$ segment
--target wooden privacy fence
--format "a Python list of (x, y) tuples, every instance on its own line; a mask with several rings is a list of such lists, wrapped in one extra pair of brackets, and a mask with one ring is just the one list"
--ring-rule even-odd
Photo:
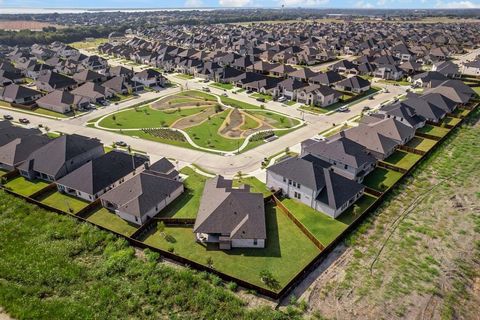
[(313, 243), (321, 250), (325, 249), (323, 245), (300, 221), (299, 222), (296, 218), (289, 210), (289, 209), (284, 206), (283, 203), (280, 202), (276, 196), (273, 196), (276, 206), (278, 206), (281, 210), (307, 237)]
[(431, 135), (426, 133), (418, 132), (418, 131), (414, 134), (417, 136), (422, 138), (426, 138), (432, 140), (439, 141), (443, 138), (433, 135)]
[(75, 214), (77, 216), (85, 219), (94, 211), (101, 208), (102, 207), (100, 199), (96, 199), (95, 201), (90, 203), (85, 207), (79, 211)]
[(382, 161), (379, 161), (377, 165), (382, 168), (389, 169), (400, 173), (405, 174), (408, 170), (396, 166)]
[(411, 147), (404, 145), (400, 145), (402, 146), (398, 146), (397, 148), (404, 151), (415, 154), (420, 155), (422, 156), (426, 154), (426, 151), (419, 150), (412, 147)]
[(31, 198), (37, 200), (43, 195), (54, 190), (57, 190), (57, 186), (55, 183), (51, 183), (45, 187), (35, 192), (29, 196)]
[(372, 188), (366, 187), (365, 185), (365, 193), (367, 193), (375, 196), (378, 197), (382, 196), (383, 192), (381, 191), (376, 190)]

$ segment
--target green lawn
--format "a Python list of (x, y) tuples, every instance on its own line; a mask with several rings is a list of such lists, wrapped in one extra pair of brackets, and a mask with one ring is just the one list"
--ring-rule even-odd
[(264, 101), (272, 101), (272, 99), (273, 99), (271, 95), (259, 93), (255, 93), (251, 95), (251, 97), (256, 99), (258, 98), (262, 98), (266, 100)]
[(179, 74), (174, 75), (175, 77), (186, 80), (189, 80), (194, 78), (193, 76), (186, 74), (179, 73)]
[(0, 169), (0, 177), (4, 176), (7, 172), (8, 174), (8, 171), (3, 169)]
[(456, 126), (461, 120), (460, 118), (449, 117), (445, 117), (443, 121), (443, 124), (447, 124), (452, 126)]
[(261, 193), (266, 197), (272, 194), (272, 193), (264, 183), (259, 180), (255, 177), (245, 177), (240, 179), (238, 178), (234, 179), (233, 182), (233, 187), (237, 187), (242, 184), (247, 184), (251, 186), (250, 190), (253, 192)]
[(7, 187), (6, 188), (24, 196), (29, 196), (38, 191), (44, 188), (50, 184), (42, 180), (36, 180), (30, 181), (21, 176), (20, 176), (11, 180), (3, 186)]
[(320, 212), (315, 210), (308, 206), (302, 203), (292, 199), (283, 199), (282, 202), (285, 206), (325, 247), (336, 238), (342, 232), (346, 229), (347, 225)]
[(226, 90), (229, 90), (233, 89), (233, 85), (229, 83), (222, 83), (216, 82), (212, 84), (210, 84), (210, 86)]
[(425, 151), (426, 152), (430, 150), (437, 142), (436, 140), (418, 137), (414, 137), (406, 146), (411, 147), (421, 151)]
[(163, 217), (186, 218), (196, 218), (199, 206), (205, 183), (208, 178), (195, 172), (190, 167), (186, 167), (180, 170), (182, 174), (188, 175), (188, 177), (184, 182), (185, 192), (176, 199), (164, 209), (160, 212), (159, 216)]
[(100, 121), (99, 125), (105, 128), (124, 129), (151, 128), (168, 127), (180, 118), (199, 113), (205, 109), (205, 107), (192, 108), (179, 110), (169, 111), (168, 112), (154, 109), (148, 106), (135, 109), (127, 109), (113, 114), (106, 117)]
[(244, 102), (237, 100), (233, 99), (229, 97), (220, 96), (220, 98), (223, 104), (228, 105), (241, 109), (260, 109), (260, 107), (255, 105)]
[(73, 112), (72, 112), (65, 114), (61, 113), (46, 109), (41, 108), (37, 108), (33, 110), (32, 111), (41, 115), (54, 116), (52, 117), (65, 118), (71, 117), (74, 115)]
[(95, 224), (116, 232), (126, 236), (131, 236), (137, 229), (139, 227), (124, 220), (115, 214), (102, 207), (92, 213), (87, 219), (89, 221)]
[(420, 155), (398, 150), (396, 150), (393, 154), (383, 161), (385, 162), (393, 165), (397, 167), (402, 168), (407, 170), (411, 168), (421, 157)]
[(377, 167), (370, 173), (364, 178), (363, 184), (368, 187), (382, 192), (386, 190), (392, 186), (402, 177), (401, 173), (391, 170), (383, 168)]
[(289, 100), (283, 103), (287, 105), (289, 106), (292, 106), (296, 104), (298, 102), (290, 100)]
[(427, 134), (441, 138), (448, 134), (448, 133), (450, 130), (446, 128), (436, 126), (432, 126), (432, 125), (427, 124), (423, 127), (418, 129), (417, 131), (423, 133)]
[(318, 248), (277, 208), (269, 204), (266, 208), (267, 240), (265, 249), (246, 249), (218, 250), (215, 245), (206, 247), (196, 242), (192, 228), (174, 227), (167, 227), (165, 230), (166, 238), (155, 230), (143, 240), (146, 244), (166, 250), (173, 249), (175, 254), (202, 264), (206, 264), (209, 257), (213, 260), (213, 267), (217, 270), (259, 286), (267, 287), (260, 279), (259, 272), (266, 269), (271, 272), (274, 278), (280, 286), (271, 289), (278, 291), (284, 286), (312, 260), (319, 252)]
[(98, 39), (93, 39), (86, 41), (88, 40), (73, 42), (69, 44), (69, 45), (77, 49), (81, 49), (96, 48), (101, 44), (108, 42), (108, 39), (106, 38), (96, 38)]
[(368, 194), (364, 194), (361, 198), (356, 201), (353, 206), (350, 207), (341, 214), (337, 219), (339, 221), (349, 225), (350, 224), (356, 219), (364, 213), (368, 208), (371, 205), (377, 200), (377, 198)]
[(240, 146), (241, 146), (244, 140), (243, 138), (237, 139), (233, 139), (222, 136), (218, 133), (218, 131), (222, 125), (226, 118), (230, 110), (224, 110), (224, 111), (212, 117), (208, 120), (199, 125), (185, 129), (188, 134), (194, 141), (198, 145), (202, 147), (210, 148), (219, 150), (230, 151), (235, 151)]
[(75, 214), (87, 206), (90, 202), (72, 196), (55, 191), (48, 194), (39, 199), (40, 202), (68, 213)]

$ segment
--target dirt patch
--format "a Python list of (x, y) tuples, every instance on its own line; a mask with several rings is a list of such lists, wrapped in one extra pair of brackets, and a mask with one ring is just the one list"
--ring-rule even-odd
[(45, 27), (52, 27), (52, 26), (58, 29), (60, 28), (64, 28), (64, 26), (57, 25), (45, 22), (33, 21), (23, 21), (25, 20), (10, 21), (4, 20), (6, 21), (0, 21), (0, 29), (8, 31), (11, 30), (13, 31), (24, 30), (40, 31)]
[[(219, 134), (228, 138), (232, 138), (236, 139), (240, 138), (244, 138), (252, 134), (261, 130), (265, 130), (273, 128), (269, 125), (264, 123), (262, 120), (245, 113), (236, 108), (229, 113), (229, 115), (223, 125), (219, 130)], [(242, 130), (241, 127), (244, 125), (246, 117), (250, 117), (259, 123), (258, 127), (246, 130)]]
[(3, 308), (0, 307), (0, 320), (13, 320), (13, 318), (12, 318), (5, 312), (4, 312)]
[(172, 128), (181, 129), (186, 129), (195, 126), (199, 125), (205, 121), (207, 121), (209, 117), (210, 117), (216, 114), (215, 109), (213, 108), (205, 108), (204, 110), (199, 113), (179, 119), (171, 125)]
[(153, 109), (159, 110), (178, 109), (195, 108), (204, 106), (209, 107), (209, 106), (213, 106), (216, 104), (213, 102), (206, 101), (200, 100), (193, 100), (189, 102), (174, 103), (170, 103), (163, 101), (158, 101), (154, 103), (151, 105)]

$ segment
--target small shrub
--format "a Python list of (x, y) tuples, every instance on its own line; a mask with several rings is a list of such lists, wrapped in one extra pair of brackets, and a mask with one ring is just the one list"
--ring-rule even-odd
[(228, 290), (229, 288), (229, 290), (234, 292), (236, 291), (238, 287), (237, 283), (233, 282), (229, 282), (226, 286)]

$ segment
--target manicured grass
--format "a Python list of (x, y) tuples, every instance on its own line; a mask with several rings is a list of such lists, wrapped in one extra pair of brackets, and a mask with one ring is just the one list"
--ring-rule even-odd
[(0, 169), (0, 177), (4, 176), (7, 172), (8, 174), (8, 171), (3, 169)]
[(59, 118), (66, 118), (71, 117), (74, 115), (73, 112), (72, 112), (65, 114), (49, 110), (41, 108), (37, 108), (31, 111), (42, 115), (44, 115), (51, 116)]
[(227, 151), (234, 151), (242, 144), (244, 140), (243, 138), (237, 139), (233, 139), (222, 136), (218, 133), (220, 128), (224, 122), (230, 110), (225, 110), (199, 125), (185, 129), (189, 136), (194, 140), (197, 145), (208, 148)]
[(261, 124), (257, 121), (251, 117), (247, 115), (244, 115), (244, 122), (240, 127), (241, 130), (245, 130), (254, 129), (260, 126)]
[(186, 74), (180, 74), (182, 73), (174, 75), (175, 77), (186, 80), (189, 80), (194, 78), (193, 76)]
[(401, 86), (410, 86), (411, 84), (411, 83), (405, 80), (397, 80), (399, 81), (391, 80), (386, 80), (382, 79), (377, 81), (380, 83), (382, 83), (395, 85), (397, 84)]
[(383, 168), (377, 167), (370, 173), (364, 178), (363, 184), (368, 187), (382, 192), (386, 190), (392, 186), (402, 177), (401, 173), (391, 170)]
[(418, 129), (417, 131), (423, 133), (428, 134), (434, 136), (440, 137), (441, 138), (448, 134), (448, 133), (450, 130), (446, 128), (426, 124), (424, 127)]
[(205, 107), (192, 108), (179, 110), (169, 111), (168, 112), (154, 109), (148, 106), (147, 106), (135, 109), (127, 109), (108, 116), (100, 121), (99, 125), (105, 128), (124, 129), (154, 128), (165, 127), (169, 126), (179, 119), (188, 116), (199, 113), (205, 109)]
[(337, 216), (337, 221), (339, 221), (349, 225), (350, 224), (367, 210), (369, 206), (373, 204), (377, 199), (377, 198), (368, 194), (364, 194), (361, 198), (356, 201), (353, 205), (346, 210), (338, 217)]
[(324, 114), (328, 112), (329, 112), (329, 110), (325, 108), (311, 106), (305, 105), (303, 105), (298, 109), (303, 110), (309, 112), (315, 113), (318, 114)]
[(393, 165), (397, 167), (402, 168), (408, 170), (422, 157), (419, 155), (403, 151), (397, 150), (390, 156), (386, 159), (383, 161), (385, 162)]
[(186, 97), (198, 99), (205, 99), (209, 101), (217, 101), (216, 96), (212, 94), (197, 90), (187, 90), (189, 91), (184, 91), (176, 94), (175, 96), (182, 97)]
[(78, 198), (65, 194), (55, 191), (56, 192), (49, 193), (38, 200), (45, 204), (63, 211), (68, 213), (75, 214), (84, 208), (89, 204), (88, 202)]
[(260, 107), (255, 105), (244, 102), (237, 100), (233, 99), (229, 97), (220, 96), (221, 101), (226, 105), (231, 105), (229, 106), (235, 107), (241, 109), (260, 109)]
[(190, 167), (185, 167), (179, 171), (183, 174), (188, 175), (188, 177), (184, 182), (185, 191), (176, 199), (164, 209), (160, 212), (158, 216), (163, 217), (186, 218), (196, 218), (205, 183), (208, 178), (195, 172)]
[(239, 185), (246, 184), (250, 186), (250, 191), (253, 192), (261, 193), (266, 197), (272, 194), (272, 193), (264, 183), (259, 180), (255, 177), (245, 177), (241, 178), (237, 178), (233, 180), (233, 185), (234, 187), (238, 187)]
[(267, 287), (261, 280), (259, 274), (263, 269), (271, 272), (274, 278), (280, 286), (271, 289), (278, 291), (284, 286), (314, 258), (319, 252), (318, 248), (304, 235), (289, 218), (277, 208), (271, 205), (266, 205), (266, 218), (267, 232), (266, 249), (241, 249), (237, 248), (223, 251), (218, 249), (216, 245), (206, 247), (196, 242), (192, 228), (174, 227), (166, 227), (164, 232), (167, 236), (165, 237), (155, 230), (145, 238), (144, 243), (166, 250), (173, 249), (175, 254), (202, 264), (206, 265), (208, 258), (212, 259), (214, 268), (219, 271), (263, 287)]
[(407, 145), (409, 147), (411, 147), (421, 151), (425, 151), (425, 152), (431, 149), (437, 142), (438, 141), (430, 139), (418, 137), (414, 137)]
[(285, 207), (314, 235), (325, 247), (338, 236), (347, 226), (347, 225), (337, 220), (332, 218), (321, 212), (317, 211), (298, 201), (291, 199), (283, 199), (282, 202)]
[(268, 101), (267, 102), (272, 100), (273, 99), (271, 95), (259, 93), (255, 93), (251, 95), (251, 97), (256, 99), (258, 98), (262, 98), (266, 100), (264, 101)]
[(233, 85), (229, 83), (222, 83), (216, 82), (212, 84), (210, 84), (210, 86), (226, 90), (229, 90), (233, 89)]
[(20, 176), (11, 180), (4, 185), (6, 188), (24, 196), (29, 196), (38, 191), (44, 188), (50, 184), (46, 182), (41, 180), (36, 180), (30, 181), (21, 176)]
[(287, 105), (289, 106), (292, 106), (296, 104), (298, 102), (290, 100), (289, 100), (283, 103)]
[(447, 124), (453, 126), (457, 125), (461, 120), (460, 118), (448, 117), (444, 118), (444, 119), (442, 123), (445, 124)]
[(131, 236), (137, 229), (139, 227), (126, 221), (121, 218), (114, 213), (102, 207), (92, 213), (87, 219), (89, 221), (95, 224), (116, 232), (126, 236)]

